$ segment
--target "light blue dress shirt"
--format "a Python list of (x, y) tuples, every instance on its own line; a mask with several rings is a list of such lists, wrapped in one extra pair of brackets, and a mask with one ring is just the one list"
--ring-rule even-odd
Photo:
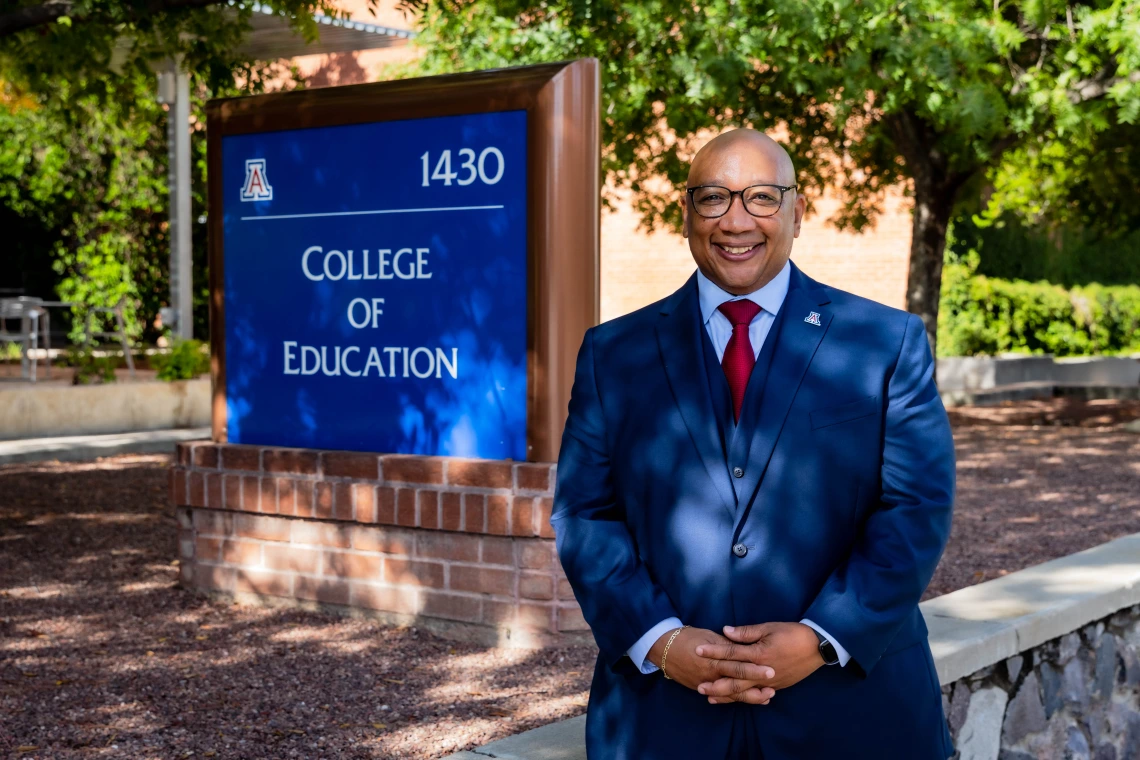
[[(698, 270), (697, 275), (699, 301), (702, 318), (719, 360), (723, 360), (724, 351), (732, 334), (732, 325), (726, 316), (718, 310), (722, 303), (732, 300), (748, 299), (760, 306), (761, 310), (749, 325), (749, 339), (755, 355), (759, 353), (787, 294), (790, 278), (790, 263), (786, 263), (779, 273), (763, 287), (745, 296), (735, 296), (724, 291)], [(682, 626), (682, 622), (676, 617), (661, 621), (640, 638), (628, 651), (628, 655), (642, 673), (649, 674), (659, 669), (646, 659), (651, 646), (664, 634)], [(814, 629), (834, 646), (841, 667), (846, 665), (850, 659), (850, 655), (830, 634), (808, 619), (802, 619), (801, 623)]]

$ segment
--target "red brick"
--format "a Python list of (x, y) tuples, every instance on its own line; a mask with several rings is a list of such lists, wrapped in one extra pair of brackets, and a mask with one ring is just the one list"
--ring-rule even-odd
[(482, 615), (482, 599), (478, 597), (456, 595), (433, 591), (423, 591), (423, 606), (420, 612), (424, 615), (450, 620), (455, 620), (467, 622), (478, 622)]
[(551, 521), (553, 502), (553, 498), (540, 498), (538, 501), (538, 531), (540, 537), (554, 539), (555, 533)]
[(277, 497), (278, 513), (282, 515), (296, 515), (296, 506), (295, 485), (296, 481), (288, 478), (272, 478), (276, 485), (277, 493)]
[(558, 629), (560, 632), (581, 631), (586, 631), (590, 630), (579, 607), (575, 606), (573, 607), (560, 607), (558, 611)]
[(217, 447), (211, 444), (197, 444), (193, 447), (192, 456), (192, 462), (194, 467), (208, 469), (216, 469), (218, 465), (218, 452)]
[(375, 518), (375, 522), (384, 525), (392, 525), (396, 523), (395, 493), (395, 489), (389, 487), (381, 486), (377, 488)]
[(443, 459), (438, 457), (428, 457), (416, 455), (386, 455), (381, 458), (381, 467), (383, 478), (386, 482), (437, 484), (443, 484)]
[(450, 569), (450, 586), (451, 590), (494, 594), (502, 596), (515, 596), (515, 572), (511, 570), (504, 570), (472, 565), (451, 564)]
[(462, 519), (463, 515), (462, 504), (462, 495), (457, 492), (443, 492), (440, 494), (441, 506), (441, 526), (443, 530), (454, 531), (461, 531), (463, 526)]
[(554, 630), (553, 611), (552, 607), (535, 603), (531, 604), (524, 603), (519, 605), (516, 621), (518, 625), (545, 630)]
[(332, 519), (334, 515), (334, 502), (333, 487), (331, 483), (326, 481), (316, 481), (315, 486), (313, 516), (318, 519)]
[(509, 462), (474, 459), (453, 459), (448, 459), (446, 480), (450, 485), (494, 489), (509, 489), (513, 487), (512, 466)]
[(192, 518), (194, 529), (198, 534), (229, 536), (233, 530), (233, 515), (199, 509), (193, 511)]
[(314, 492), (315, 486), (314, 482), (306, 480), (297, 480), (294, 484), (294, 495), (295, 501), (294, 514), (299, 517), (313, 517)]
[(537, 535), (535, 523), (535, 499), (531, 497), (514, 497), (511, 513), (512, 521), (511, 534), (515, 536), (528, 537)]
[(198, 536), (194, 543), (194, 560), (201, 562), (216, 562), (220, 561), (223, 539)]
[(300, 520), (291, 522), (291, 543), (295, 544), (343, 548), (347, 548), (351, 544), (350, 527), (343, 524), (314, 522)]
[(352, 606), (384, 611), (413, 615), (418, 613), (420, 606), (420, 590), (415, 588), (383, 586), (354, 582), (350, 584), (350, 602)]
[(416, 556), (420, 558), (441, 559), (450, 561), (473, 562), (479, 562), (480, 537), (461, 534), (433, 533), (417, 533), (416, 540)]
[(260, 485), (259, 478), (255, 476), (241, 476), (242, 502), (242, 510), (248, 512), (256, 512), (260, 510)]
[(529, 569), (544, 570), (550, 567), (553, 561), (553, 544), (547, 541), (525, 541), (520, 543), (519, 556), (519, 567)]
[(194, 578), (193, 582), (196, 587), (209, 590), (232, 592), (235, 586), (236, 572), (234, 568), (217, 566), (195, 565), (194, 570)]
[(226, 470), (257, 471), (261, 469), (260, 457), (261, 451), (257, 446), (228, 445), (220, 448), (221, 469)]
[(322, 575), (333, 576), (375, 582), (379, 582), (382, 577), (382, 557), (375, 554), (365, 554), (329, 551), (324, 553), (324, 562), (322, 566)]
[(242, 475), (224, 474), (224, 505), (226, 509), (233, 510), (238, 510), (242, 509)]
[(355, 526), (348, 529), (348, 534), (351, 538), (351, 544), (353, 548), (361, 551), (376, 552), (393, 555), (411, 556), (413, 552), (413, 532), (395, 529)]
[(472, 533), (486, 533), (485, 512), (485, 497), (480, 494), (472, 494), (468, 493), (463, 495), (464, 517), (464, 531)]
[(272, 477), (264, 477), (259, 479), (261, 496), (259, 512), (267, 514), (278, 514), (276, 479)]
[(531, 464), (515, 464), (515, 487), (519, 490), (550, 492), (551, 488), (551, 464)]
[(190, 506), (197, 507), (206, 507), (205, 477), (203, 473), (191, 471), (189, 475), (188, 494), (188, 502)]
[(439, 509), (439, 492), (433, 490), (419, 489), (417, 493), (417, 505), (419, 517), (419, 526), (426, 529), (438, 529), (440, 524)]
[(222, 546), (221, 557), (222, 561), (227, 564), (254, 568), (262, 566), (262, 551), (263, 545), (255, 542), (232, 539), (227, 539)]
[(401, 488), (396, 490), (396, 524), (408, 527), (417, 527), (416, 510), (416, 499), (415, 490), (408, 488)]
[(265, 449), (262, 455), (263, 469), (266, 473), (314, 475), (318, 473), (319, 457), (317, 452), (299, 449)]
[(487, 515), (486, 532), (493, 535), (510, 535), (511, 530), (510, 500), (507, 496), (491, 495), (486, 498), (486, 506)]
[(338, 520), (349, 521), (353, 521), (353, 512), (352, 483), (344, 482), (336, 482), (333, 489), (334, 493), (334, 504), (333, 517)]
[(374, 454), (355, 452), (324, 452), (320, 455), (322, 459), (323, 475), (327, 477), (340, 477), (374, 481), (379, 479), (379, 456)]
[(352, 499), (354, 520), (358, 522), (376, 523), (377, 486), (369, 484), (358, 483), (352, 485)]
[(179, 468), (172, 468), (170, 471), (170, 498), (173, 504), (177, 506), (183, 506), (189, 504), (187, 497), (187, 486), (188, 480), (186, 471)]
[(483, 537), (482, 542), (482, 551), (481, 562), (485, 564), (500, 565), (514, 567), (515, 563), (514, 554), (514, 540), (509, 538)]
[(554, 592), (553, 576), (548, 575), (529, 573), (523, 573), (519, 578), (519, 589), (518, 593), (520, 598), (540, 600), (553, 600)]
[(235, 584), (235, 591), (273, 596), (288, 597), (292, 596), (292, 585), (293, 575), (289, 573), (281, 573), (259, 570), (243, 570), (237, 570)]
[(180, 584), (184, 587), (189, 587), (193, 585), (194, 571), (195, 564), (187, 563), (181, 563), (179, 567), (179, 578)]
[(308, 574), (317, 574), (320, 558), (320, 552), (312, 549), (305, 549), (292, 546), (276, 546), (266, 545), (264, 549), (264, 564), (268, 569), (286, 571), (291, 571)]
[(516, 602), (510, 601), (502, 601), (484, 598), (482, 608), (482, 622), (491, 625), (513, 625), (517, 618), (518, 606)]
[(223, 474), (214, 472), (205, 474), (206, 506), (215, 509), (220, 509), (224, 508), (223, 486)]
[(234, 518), (234, 534), (241, 537), (275, 541), (290, 541), (292, 521), (270, 516), (243, 514), (236, 514)]
[(384, 562), (384, 579), (386, 583), (397, 585), (414, 585), (444, 588), (444, 565), (437, 562), (420, 561), (385, 557)]
[(310, 600), (328, 604), (349, 605), (350, 595), (349, 584), (345, 581), (338, 579), (320, 579), (303, 576), (297, 576), (294, 580), (294, 595), (299, 599)]
[(570, 582), (565, 578), (559, 578), (557, 584), (557, 595), (559, 600), (566, 601), (571, 601), (576, 599)]

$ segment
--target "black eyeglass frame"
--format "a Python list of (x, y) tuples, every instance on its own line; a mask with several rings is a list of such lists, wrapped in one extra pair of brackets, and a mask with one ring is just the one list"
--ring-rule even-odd
[[(797, 190), (798, 185), (787, 186), (765, 183), (758, 183), (744, 188), (738, 191), (732, 191), (728, 188), (717, 185), (704, 185), (686, 188), (686, 192), (692, 210), (704, 219), (715, 219), (724, 216), (731, 208), (736, 196), (740, 195), (742, 206), (746, 212), (756, 218), (767, 218), (776, 214), (782, 208), (784, 196), (788, 191)], [(692, 195), (697, 189), (716, 188), (724, 191), (729, 194), (729, 203), (721, 214), (707, 216), (699, 211)], [(743, 195), (747, 191), (757, 187), (774, 188), (780, 191), (779, 203), (775, 206), (770, 214), (756, 214), (750, 210), (744, 200)]]

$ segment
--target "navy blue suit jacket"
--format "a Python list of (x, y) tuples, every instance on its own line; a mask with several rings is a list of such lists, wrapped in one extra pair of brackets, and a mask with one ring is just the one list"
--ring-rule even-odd
[[(946, 414), (933, 381), (933, 362), (919, 318), (815, 282), (793, 266), (789, 292), (769, 341), (776, 340), (762, 395), (746, 399), (740, 423), (749, 430), (743, 478), (732, 478), (718, 429), (702, 352), (696, 277), (662, 301), (589, 330), (580, 351), (558, 466), (553, 522), (561, 562), (599, 647), (587, 718), (587, 746), (590, 759), (723, 758), (734, 720), (752, 720), (766, 760), (946, 759), (953, 751), (942, 710), (940, 690), (918, 604), (949, 536), (955, 477), (953, 444)], [(854, 658), (846, 667), (822, 667), (763, 706), (709, 705), (704, 697), (659, 674), (640, 674), (624, 653), (652, 626), (674, 614), (689, 625), (720, 631), (723, 626), (810, 619), (832, 634)], [(731, 552), (738, 541), (749, 548), (744, 558)], [(804, 321), (814, 311), (820, 325)]]

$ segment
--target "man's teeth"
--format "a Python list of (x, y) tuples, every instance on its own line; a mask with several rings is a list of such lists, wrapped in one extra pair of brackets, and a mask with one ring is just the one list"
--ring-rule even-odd
[(742, 247), (721, 245), (720, 247), (727, 252), (734, 255), (744, 254), (757, 246), (746, 246)]

